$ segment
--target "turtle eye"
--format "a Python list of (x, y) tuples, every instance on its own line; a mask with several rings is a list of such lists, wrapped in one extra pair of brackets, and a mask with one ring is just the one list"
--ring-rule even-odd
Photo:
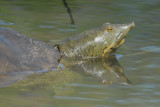
[(107, 28), (108, 33), (109, 32), (113, 31), (113, 28), (109, 26)]

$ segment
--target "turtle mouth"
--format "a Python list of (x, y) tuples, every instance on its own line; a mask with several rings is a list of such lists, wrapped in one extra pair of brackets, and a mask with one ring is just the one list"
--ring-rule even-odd
[(114, 46), (113, 44), (111, 48), (118, 48), (125, 42), (125, 38), (127, 34), (132, 27), (132, 26), (129, 28), (124, 32), (120, 32), (117, 38), (117, 40), (114, 44)]
[(106, 47), (109, 52), (113, 52), (117, 50), (116, 49), (120, 47), (125, 41), (125, 38), (127, 33), (120, 32), (117, 37), (117, 41), (113, 43), (108, 47)]
[(122, 32), (120, 32), (117, 38), (117, 41), (109, 47), (111, 48), (109, 49), (116, 49), (120, 47), (125, 41), (125, 39), (126, 35), (129, 30), (128, 31), (124, 33)]
[(122, 38), (124, 39), (120, 39), (122, 40), (114, 44), (116, 45), (113, 46), (109, 48), (112, 50), (116, 50), (117, 49), (124, 44), (125, 40), (125, 38)]
[(118, 37), (117, 43), (120, 43), (125, 40), (126, 34), (127, 34), (129, 30), (124, 33), (122, 32), (121, 31)]

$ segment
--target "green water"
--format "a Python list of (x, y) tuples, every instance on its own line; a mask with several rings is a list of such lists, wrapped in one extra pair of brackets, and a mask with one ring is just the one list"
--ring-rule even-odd
[[(118, 62), (124, 68), (123, 82), (125, 77), (127, 80), (131, 82), (131, 85), (120, 84), (116, 81), (109, 85), (104, 85), (98, 77), (89, 72), (85, 73), (79, 68), (73, 67), (73, 70), (66, 68), (61, 71), (48, 72), (41, 74), (34, 74), (22, 80), (5, 87), (0, 87), (0, 107), (83, 107), (81, 106), (88, 107), (158, 107), (160, 104), (160, 53), (160, 19), (160, 0), (85, 0), (68, 0), (67, 2), (72, 12), (75, 23), (75, 25), (71, 25), (70, 19), (62, 0), (0, 0), (0, 27), (9, 27), (14, 29), (19, 32), (28, 36), (42, 40), (46, 42), (55, 42), (63, 40), (66, 38), (84, 31), (97, 27), (106, 22), (115, 23), (126, 23), (134, 21), (137, 26), (127, 34), (126, 42), (117, 52)], [(104, 70), (105, 68), (103, 63), (98, 64), (93, 61), (95, 68), (101, 68), (97, 70)], [(108, 70), (110, 67), (109, 62), (105, 62)], [(83, 65), (84, 69), (86, 64), (89, 67), (91, 65), (87, 63)], [(85, 71), (88, 71), (93, 68), (88, 69)]]

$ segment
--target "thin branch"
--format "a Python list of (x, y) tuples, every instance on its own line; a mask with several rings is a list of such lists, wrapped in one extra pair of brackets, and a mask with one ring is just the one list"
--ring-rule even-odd
[(69, 8), (67, 3), (66, 0), (63, 0), (64, 5), (67, 9), (67, 11), (69, 15), (71, 21), (71, 25), (72, 23), (74, 26), (74, 21), (70, 8)]

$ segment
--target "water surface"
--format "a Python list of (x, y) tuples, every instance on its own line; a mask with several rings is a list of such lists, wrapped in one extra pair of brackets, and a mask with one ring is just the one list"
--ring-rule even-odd
[[(34, 74), (25, 79), (5, 87), (0, 87), (0, 106), (5, 107), (76, 107), (118, 107), (158, 107), (160, 104), (160, 85), (159, 87), (160, 79), (160, 29), (160, 19), (159, 21), (160, 13), (160, 0), (122, 0), (124, 1), (116, 0), (68, 0), (67, 3), (71, 10), (75, 24), (71, 24), (71, 22), (65, 6), (61, 0), (0, 0), (0, 27), (9, 27), (14, 29), (19, 32), (28, 36), (48, 42), (55, 42), (63, 40), (66, 38), (87, 30), (97, 27), (106, 22), (115, 23), (126, 23), (134, 21), (137, 26), (128, 33), (125, 44), (116, 52), (119, 64), (124, 68), (124, 76), (132, 85), (127, 85), (115, 82), (115, 83), (108, 85), (103, 84), (101, 80), (95, 78), (96, 76), (89, 73), (83, 73), (80, 68), (70, 69), (66, 68), (61, 72), (54, 71), (41, 74)], [(95, 63), (98, 69), (102, 64), (98, 65)]]

